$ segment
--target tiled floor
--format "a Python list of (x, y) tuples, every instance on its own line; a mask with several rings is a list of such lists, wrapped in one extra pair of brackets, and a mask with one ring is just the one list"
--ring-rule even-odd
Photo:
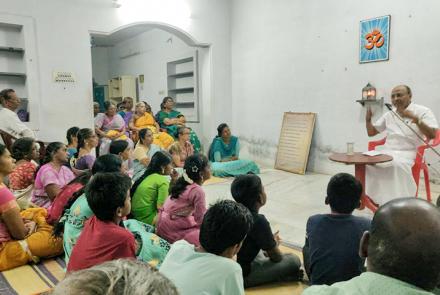
[[(284, 241), (298, 246), (302, 246), (304, 242), (306, 221), (308, 217), (314, 214), (328, 212), (329, 208), (324, 204), (324, 200), (326, 193), (326, 187), (331, 175), (317, 174), (313, 174), (299, 175), (278, 170), (270, 169), (263, 169), (260, 175), (264, 185), (268, 197), (267, 204), (261, 209), (261, 213), (265, 215), (269, 220), (274, 231), (279, 230), (280, 234)], [(232, 178), (225, 182), (211, 184), (204, 186), (209, 204), (220, 198), (231, 198), (230, 189)], [(431, 184), (432, 195), (435, 202), (440, 190), (440, 185), (435, 185)], [(361, 211), (356, 210), (355, 214), (361, 216), (372, 217), (372, 213), (368, 209)], [(424, 189), (422, 184), (420, 195), (421, 197), (425, 197)]]

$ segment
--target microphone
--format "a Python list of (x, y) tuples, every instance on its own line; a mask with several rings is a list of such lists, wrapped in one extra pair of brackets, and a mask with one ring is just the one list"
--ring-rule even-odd
[(385, 103), (385, 105), (392, 113), (392, 114), (396, 117), (407, 127), (416, 135), (421, 142), (422, 142), (429, 148), (438, 156), (440, 157), (440, 153), (433, 147), (429, 144), (429, 141), (427, 141), (415, 130), (410, 126), (408, 122), (407, 122), (396, 112), (392, 109), (392, 104), (388, 103)]

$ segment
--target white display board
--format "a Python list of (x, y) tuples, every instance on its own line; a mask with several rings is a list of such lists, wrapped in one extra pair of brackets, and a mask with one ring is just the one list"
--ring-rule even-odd
[(282, 170), (299, 174), (305, 174), (315, 122), (316, 113), (302, 113), (286, 112), (284, 114), (278, 147), (275, 168)]

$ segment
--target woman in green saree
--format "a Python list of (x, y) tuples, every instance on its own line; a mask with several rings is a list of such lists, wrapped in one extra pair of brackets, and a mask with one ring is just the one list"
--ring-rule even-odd
[[(178, 127), (185, 127), (186, 120), (183, 114), (178, 111), (173, 109), (174, 105), (174, 101), (172, 97), (165, 97), (161, 104), (161, 111), (158, 112), (156, 116), (156, 121), (159, 122), (160, 127), (165, 130), (172, 136), (176, 139), (178, 138)], [(190, 127), (190, 140), (196, 152), (200, 152), (201, 146), (198, 136)]]
[(260, 171), (258, 166), (253, 161), (249, 160), (239, 159), (239, 149), (240, 149), (238, 137), (230, 135), (232, 134), (227, 124), (223, 123), (217, 127), (218, 134), (214, 139), (209, 150), (209, 159), (211, 162), (211, 170), (213, 175), (219, 177), (237, 176), (238, 175), (250, 173), (259, 174)]

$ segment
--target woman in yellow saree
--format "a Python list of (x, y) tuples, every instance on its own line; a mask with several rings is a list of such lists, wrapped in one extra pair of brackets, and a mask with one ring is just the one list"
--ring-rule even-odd
[(130, 122), (129, 126), (132, 131), (132, 137), (135, 142), (138, 140), (138, 132), (142, 129), (146, 128), (150, 129), (153, 133), (153, 143), (161, 147), (162, 148), (166, 149), (174, 142), (174, 138), (165, 132), (160, 132), (159, 126), (152, 115), (151, 108), (148, 104), (143, 102), (136, 103), (135, 113)]

